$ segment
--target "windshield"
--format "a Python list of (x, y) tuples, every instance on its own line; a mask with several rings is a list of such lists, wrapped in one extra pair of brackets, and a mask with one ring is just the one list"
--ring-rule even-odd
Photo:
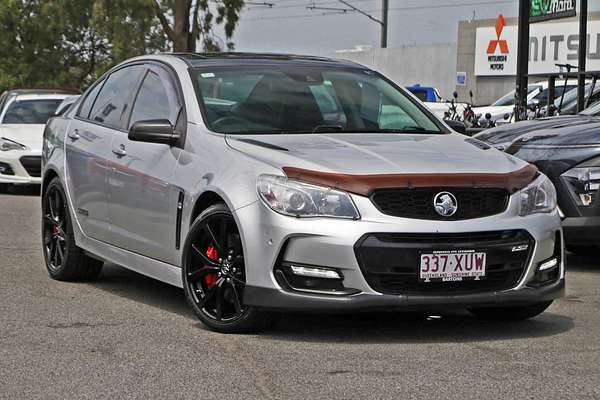
[(299, 133), (338, 132), (357, 133), (402, 132), (443, 133), (438, 124), (406, 95), (372, 71), (355, 69), (273, 66), (260, 67), (220, 68), (194, 70), (198, 90), (203, 102), (209, 127), (214, 131), (222, 133), (250, 134), (261, 133)]
[[(510, 106), (514, 105), (515, 91), (515, 90), (512, 91), (503, 96), (491, 105), (492, 106)], [(530, 94), (534, 91), (543, 89), (542, 88), (542, 87), (538, 85), (529, 85), (527, 94)]]
[(10, 104), (3, 118), (2, 124), (46, 124), (47, 120), (54, 115), (54, 113), (58, 106), (62, 101), (62, 99), (41, 99), (39, 100), (27, 100), (15, 101)]

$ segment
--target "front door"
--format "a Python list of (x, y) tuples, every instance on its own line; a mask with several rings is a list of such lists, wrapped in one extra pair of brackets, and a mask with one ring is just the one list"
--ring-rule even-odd
[[(171, 183), (181, 149), (163, 144), (137, 142), (129, 140), (125, 132), (114, 135), (112, 142), (110, 168), (108, 172), (108, 183), (110, 198), (109, 208), (111, 225), (111, 242), (118, 247), (158, 260), (177, 265), (179, 261), (175, 257), (175, 232), (179, 194), (179, 189)], [(182, 105), (175, 81), (168, 72), (159, 66), (149, 64), (146, 71), (131, 113), (129, 127), (137, 121), (156, 119), (167, 119), (175, 126), (181, 113)]]
[(124, 118), (129, 115), (129, 106), (133, 97), (133, 90), (138, 87), (144, 68), (139, 64), (121, 68), (113, 72), (101, 82), (96, 84), (88, 93), (69, 128), (66, 139), (67, 186), (73, 203), (73, 208), (84, 234), (90, 237), (106, 242), (110, 241), (109, 194), (107, 188), (109, 162), (111, 157), (111, 145), (115, 134), (124, 128)]

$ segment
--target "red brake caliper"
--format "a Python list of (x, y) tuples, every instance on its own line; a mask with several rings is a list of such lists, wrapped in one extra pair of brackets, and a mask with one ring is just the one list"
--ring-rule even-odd
[[(215, 284), (218, 278), (216, 273), (210, 273), (205, 276), (204, 281), (207, 286), (208, 289), (212, 288)], [(209, 245), (205, 253), (208, 258), (212, 260), (217, 260), (218, 256), (218, 253), (216, 249), (211, 245)]]

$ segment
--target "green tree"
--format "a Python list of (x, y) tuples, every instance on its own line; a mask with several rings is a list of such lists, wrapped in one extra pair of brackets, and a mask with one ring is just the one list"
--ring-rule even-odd
[(178, 52), (196, 52), (196, 42), (201, 42), (204, 51), (214, 51), (223, 50), (213, 31), (214, 25), (223, 25), (225, 33), (226, 47), (231, 51), (234, 47), (232, 37), (238, 22), (241, 10), (244, 5), (244, 0), (163, 0), (148, 0), (153, 3), (156, 15), (161, 23), (164, 32), (172, 43), (173, 51)]

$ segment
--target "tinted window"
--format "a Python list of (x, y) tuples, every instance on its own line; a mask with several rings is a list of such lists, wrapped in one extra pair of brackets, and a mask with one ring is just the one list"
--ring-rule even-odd
[[(514, 105), (514, 103), (515, 91), (513, 90), (502, 97), (492, 104), (492, 106), (505, 106)], [(543, 87), (536, 85), (529, 85), (528, 88), (527, 93), (528, 95), (532, 93), (534, 91), (543, 89), (541, 88)]]
[(90, 111), (99, 92), (103, 85), (103, 83), (99, 82), (87, 93), (79, 111), (78, 116), (85, 118), (89, 118)]
[(264, 66), (252, 68), (246, 67), (205, 69), (194, 71), (206, 112), (207, 122), (213, 131), (225, 133), (283, 133), (346, 132), (375, 133), (379, 131), (426, 132), (442, 133), (440, 129), (428, 114), (420, 109), (409, 97), (372, 71), (357, 69), (346, 69), (331, 67)]
[(130, 122), (130, 126), (137, 121), (155, 119), (167, 119), (175, 126), (176, 120), (181, 107), (178, 99), (177, 92), (174, 86), (166, 73), (161, 68), (147, 72), (135, 102)]
[(45, 124), (50, 117), (54, 115), (54, 113), (58, 106), (62, 101), (62, 99), (45, 99), (43, 100), (33, 100), (13, 101), (8, 107), (3, 119), (3, 124)]
[[(544, 89), (543, 91), (534, 97), (534, 99), (538, 100), (543, 103), (544, 102), (548, 103), (547, 102), (548, 98), (549, 89)], [(563, 86), (557, 86), (555, 87), (554, 96), (555, 98), (563, 96), (562, 95), (564, 91), (565, 93), (565, 87)], [(568, 85), (567, 84), (566, 89), (567, 92), (571, 90), (577, 86), (575, 85)]]
[(107, 79), (93, 105), (89, 118), (94, 121), (105, 125), (117, 128), (123, 128), (125, 125), (124, 120), (128, 114), (130, 103), (139, 82), (140, 75), (143, 70), (142, 66), (131, 66), (119, 70), (110, 75)]
[(418, 99), (424, 102), (426, 102), (428, 99), (428, 94), (427, 92), (423, 90), (409, 89)]

